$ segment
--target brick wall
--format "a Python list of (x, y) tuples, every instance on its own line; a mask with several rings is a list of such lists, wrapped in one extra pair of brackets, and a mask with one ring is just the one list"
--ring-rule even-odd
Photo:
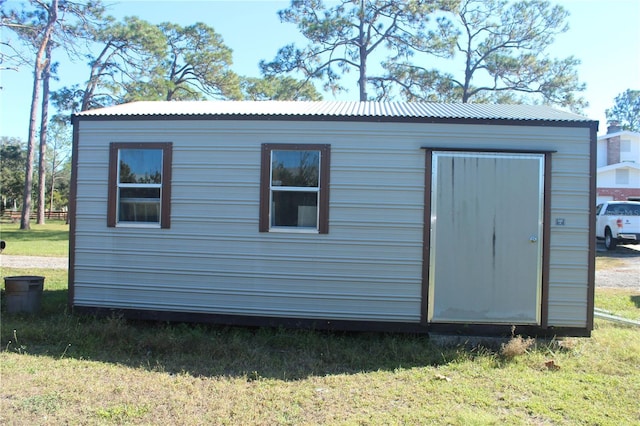
[(620, 163), (620, 137), (619, 135), (607, 139), (607, 165), (615, 164)]
[(614, 201), (626, 201), (629, 197), (640, 198), (640, 188), (597, 188), (597, 196), (612, 196)]

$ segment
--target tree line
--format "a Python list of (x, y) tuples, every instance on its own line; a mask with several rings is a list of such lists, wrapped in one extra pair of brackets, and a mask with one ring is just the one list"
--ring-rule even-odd
[[(71, 172), (70, 151), (71, 136), (69, 127), (63, 123), (55, 123), (49, 127), (48, 146), (48, 154), (43, 171), (45, 175), (47, 184), (45, 190), (45, 194), (42, 201), (48, 211), (62, 211), (67, 209), (69, 199), (70, 179)], [(6, 210), (15, 211), (22, 207), (22, 202), (24, 190), (26, 155), (26, 146), (22, 139), (0, 136), (0, 215)], [(32, 183), (32, 191), (36, 196), (36, 202), (40, 196), (36, 183)]]
[[(3, 39), (0, 54), (0, 70), (5, 72), (30, 67), (33, 74), (28, 140), (25, 147), (23, 191), (20, 197), (3, 189), (3, 199), (20, 200), (22, 205), (20, 229), (29, 229), (33, 198), (37, 201), (37, 223), (44, 223), (46, 206), (47, 178), (46, 164), (48, 129), (50, 124), (68, 122), (71, 113), (138, 100), (263, 99), (318, 100), (322, 97), (310, 82), (301, 82), (286, 76), (255, 78), (243, 78), (232, 71), (232, 51), (214, 29), (204, 23), (182, 26), (168, 22), (156, 25), (135, 17), (127, 17), (120, 21), (107, 14), (107, 9), (102, 1), (33, 0), (17, 5), (0, 0), (0, 26), (10, 31), (14, 37)], [(87, 80), (73, 85), (51, 92), (50, 81), (56, 77), (59, 55), (66, 55), (76, 61), (85, 61), (87, 65)], [(52, 102), (59, 114), (49, 119), (49, 107)], [(16, 141), (3, 141), (3, 148), (11, 146), (15, 149)], [(37, 184), (33, 182), (34, 171), (38, 172)]]
[[(64, 122), (74, 112), (139, 100), (322, 100), (316, 84), (333, 94), (357, 88), (357, 100), (522, 103), (546, 103), (580, 112), (587, 104), (581, 93), (586, 89), (577, 76), (578, 58), (554, 58), (547, 52), (557, 36), (568, 30), (568, 11), (545, 0), (344, 0), (325, 3), (321, 0), (292, 0), (289, 6), (277, 12), (281, 22), (296, 25), (306, 42), (303, 46), (289, 44), (278, 50), (273, 58), (260, 60), (261, 78), (242, 76), (233, 71), (232, 51), (213, 27), (200, 22), (185, 26), (169, 22), (154, 25), (138, 17), (112, 18), (102, 0), (33, 0), (17, 5), (0, 0), (0, 24), (14, 35), (1, 41), (0, 70), (33, 69), (33, 84), (27, 146), (21, 229), (28, 229), (33, 187), (38, 191), (38, 223), (44, 222), (47, 141), (49, 122)], [(51, 78), (56, 78), (57, 60), (61, 54), (86, 63), (86, 80), (51, 92), (49, 86)], [(36, 148), (38, 152), (38, 184), (32, 182)], [(56, 107), (58, 114), (49, 120), (49, 103)], [(457, 74), (444, 69), (459, 69)]]

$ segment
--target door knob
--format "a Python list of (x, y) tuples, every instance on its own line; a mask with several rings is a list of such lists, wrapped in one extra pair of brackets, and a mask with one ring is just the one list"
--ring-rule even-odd
[(535, 235), (531, 235), (529, 239), (530, 242), (533, 243), (537, 242), (538, 241), (538, 237)]

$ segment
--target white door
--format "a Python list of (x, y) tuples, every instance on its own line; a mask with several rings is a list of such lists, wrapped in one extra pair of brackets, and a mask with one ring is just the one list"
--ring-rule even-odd
[(541, 315), (544, 154), (433, 151), (432, 156), (431, 227), (430, 231), (428, 321), (444, 323), (510, 324), (540, 324)]

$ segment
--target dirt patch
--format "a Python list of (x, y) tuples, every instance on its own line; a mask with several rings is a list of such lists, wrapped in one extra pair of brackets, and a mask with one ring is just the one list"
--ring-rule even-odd
[(68, 269), (68, 265), (69, 261), (67, 257), (53, 257), (31, 256), (3, 255), (0, 255), (0, 265), (4, 268), (32, 269), (36, 268), (47, 269)]
[(596, 256), (597, 265), (595, 277), (596, 287), (620, 288), (640, 291), (640, 246), (619, 246), (615, 251), (607, 251), (602, 244), (598, 244)]

